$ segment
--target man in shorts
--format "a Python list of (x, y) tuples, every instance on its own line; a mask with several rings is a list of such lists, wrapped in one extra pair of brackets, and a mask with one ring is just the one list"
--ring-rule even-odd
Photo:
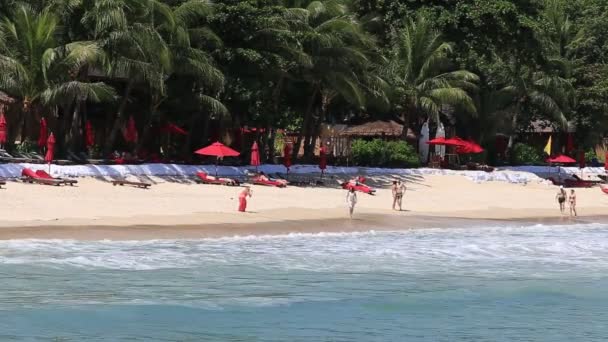
[(395, 180), (392, 185), (393, 203), (392, 207), (394, 211), (397, 204), (398, 205), (401, 212), (402, 208), (402, 200), (406, 190), (406, 186), (399, 180)]

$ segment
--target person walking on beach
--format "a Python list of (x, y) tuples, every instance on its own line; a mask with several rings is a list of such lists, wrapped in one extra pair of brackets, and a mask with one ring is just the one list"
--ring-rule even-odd
[(399, 180), (395, 180), (397, 181), (393, 181), (392, 191), (393, 197), (393, 202), (392, 209), (395, 210), (397, 203), (399, 207), (399, 211), (402, 211), (402, 200), (406, 190), (406, 186)]
[(357, 196), (355, 190), (356, 189), (351, 188), (347, 193), (346, 199), (349, 210), (349, 214), (351, 219), (352, 219), (354, 208), (357, 202)]
[(558, 202), (560, 209), (561, 213), (563, 214), (565, 210), (565, 203), (567, 195), (566, 191), (564, 190), (563, 186), (560, 186), (558, 193), (556, 194), (556, 198)]
[(571, 189), (571, 194), (570, 192), (569, 200), (570, 216), (577, 216), (576, 207), (576, 197), (575, 190), (573, 189)]
[(247, 197), (251, 197), (252, 195), (252, 191), (250, 187), (246, 185), (239, 195), (239, 204), (238, 211), (243, 212), (247, 211), (246, 210), (247, 204)]

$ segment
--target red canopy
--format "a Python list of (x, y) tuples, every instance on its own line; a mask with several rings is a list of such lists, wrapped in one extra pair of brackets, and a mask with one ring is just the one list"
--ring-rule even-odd
[(228, 157), (235, 157), (240, 155), (240, 153), (230, 148), (219, 142), (212, 143), (213, 144), (195, 151), (196, 154), (210, 156), (215, 156), (219, 158)]
[(94, 145), (95, 141), (94, 131), (92, 125), (90, 121), (87, 121), (85, 125), (85, 141), (86, 147), (91, 147)]
[(48, 138), (47, 143), (46, 141), (47, 150), (44, 161), (50, 164), (53, 161), (54, 157), (54, 146), (56, 141), (54, 136), (52, 132)]
[(322, 174), (327, 167), (327, 163), (326, 148), (327, 147), (323, 146), (320, 148), (319, 155), (320, 156), (319, 163), (319, 167), (322, 171)]
[(476, 143), (472, 141), (464, 141), (465, 145), (457, 147), (456, 152), (460, 154), (467, 154), (471, 153), (475, 154), (483, 152), (484, 150), (481, 146)]
[(40, 123), (40, 130), (39, 134), (38, 145), (41, 149), (47, 144), (48, 136), (48, 128), (47, 123), (45, 118), (41, 118)]
[(284, 144), (283, 157), (283, 165), (286, 167), (287, 171), (288, 173), (291, 165), (292, 165), (291, 158), (291, 145), (290, 145), (286, 143)]
[(564, 155), (560, 155), (555, 157), (549, 158), (548, 157), (547, 162), (552, 163), (558, 163), (565, 164), (572, 163), (576, 163), (576, 159), (575, 161), (574, 159)]
[(181, 135), (186, 135), (189, 133), (180, 127), (172, 123), (169, 123), (167, 124), (161, 128), (161, 132), (165, 133), (169, 133)]
[(439, 137), (441, 138), (436, 138), (428, 141), (427, 144), (432, 145), (436, 145), (455, 146), (466, 146), (467, 142), (458, 137), (448, 138), (450, 139), (443, 138)]
[(130, 116), (127, 125), (124, 136), (126, 142), (130, 142), (134, 143), (136, 142), (138, 138), (138, 134), (135, 121), (133, 116)]
[(7, 123), (5, 118), (4, 113), (0, 113), (0, 144), (5, 144), (7, 139)]
[(259, 150), (257, 142), (254, 142), (251, 149), (251, 156), (250, 165), (258, 167), (260, 164), (260, 159)]

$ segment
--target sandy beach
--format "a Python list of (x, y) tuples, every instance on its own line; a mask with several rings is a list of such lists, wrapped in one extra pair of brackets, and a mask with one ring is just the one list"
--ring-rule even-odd
[[(155, 184), (147, 190), (123, 186), (113, 186), (106, 181), (92, 178), (80, 178), (77, 187), (55, 187), (10, 182), (0, 192), (0, 206), (3, 210), (0, 226), (0, 239), (27, 238), (124, 239), (187, 238), (224, 236), (399, 229), (469, 225), (475, 222), (507, 220), (572, 222), (568, 215), (561, 215), (554, 199), (557, 187), (532, 182), (526, 185), (498, 182), (475, 183), (462, 176), (433, 176), (405, 179), (408, 189), (404, 201), (404, 212), (391, 211), (390, 175), (371, 178), (370, 183), (378, 187), (377, 196), (360, 194), (354, 220), (348, 219), (345, 204), (345, 191), (333, 186), (335, 180), (327, 179), (328, 187), (301, 188), (292, 186), (282, 189), (254, 185), (247, 213), (236, 212), (239, 187), (201, 185), (186, 181), (151, 179)], [(608, 197), (597, 188), (577, 189), (579, 220), (603, 216), (608, 202)]]

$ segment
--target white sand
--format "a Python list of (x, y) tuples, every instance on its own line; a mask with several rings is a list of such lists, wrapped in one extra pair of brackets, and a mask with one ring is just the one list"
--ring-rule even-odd
[[(129, 226), (162, 226), (168, 228), (179, 226), (203, 227), (217, 224), (258, 224), (267, 222), (341, 219), (346, 217), (345, 190), (324, 187), (308, 188), (289, 187), (282, 189), (253, 185), (253, 198), (249, 200), (248, 213), (236, 212), (239, 187), (170, 182), (157, 179), (157, 183), (147, 190), (129, 187), (113, 186), (107, 182), (89, 178), (80, 179), (76, 187), (56, 187), (9, 182), (0, 192), (0, 207), (3, 213), (0, 222), (3, 232), (9, 228), (36, 227), (41, 229), (31, 229), (31, 237), (37, 237), (36, 232), (47, 227), (67, 227), (110, 226), (122, 228)], [(387, 182), (390, 178), (375, 178), (370, 181), (381, 181), (386, 187), (378, 190), (376, 197), (359, 193), (356, 215), (399, 215), (405, 218), (417, 216), (450, 217), (477, 219), (509, 219), (561, 217), (555, 199), (556, 187), (539, 184), (517, 185), (500, 182), (490, 182), (478, 184), (459, 176), (431, 176), (424, 179), (409, 179), (407, 183), (408, 189), (404, 201), (405, 212), (390, 211), (392, 200)], [(588, 216), (604, 215), (608, 202), (608, 196), (596, 187), (588, 189), (577, 189), (579, 215)], [(290, 232), (293, 226), (285, 225), (285, 232)]]

